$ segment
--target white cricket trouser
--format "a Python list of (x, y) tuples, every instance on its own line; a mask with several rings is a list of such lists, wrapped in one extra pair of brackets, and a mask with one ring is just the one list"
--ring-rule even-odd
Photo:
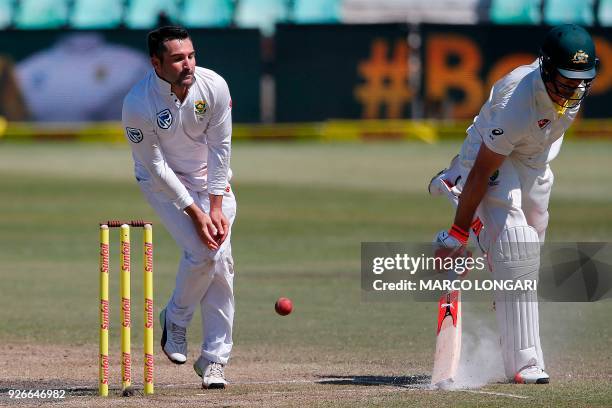
[[(550, 166), (535, 169), (527, 166), (510, 155), (503, 163), (496, 174), (489, 179), (489, 187), (476, 212), (485, 226), (480, 238), (481, 246), (489, 256), (490, 265), (495, 279), (514, 279), (538, 276), (539, 244), (528, 248), (521, 244), (521, 240), (543, 243), (548, 223), (548, 203), (554, 179)], [(496, 314), (500, 331), (506, 374), (510, 379), (524, 366), (535, 365), (545, 369), (539, 336), (539, 316), (536, 292), (514, 293), (495, 292)], [(461, 190), (473, 165), (481, 143), (470, 143), (466, 141), (462, 147), (458, 163), (462, 180), (458, 183)], [(531, 249), (525, 252), (524, 248)]]
[[(170, 321), (182, 327), (188, 327), (195, 309), (199, 303), (202, 318), (203, 338), (201, 352), (203, 357), (210, 361), (227, 364), (232, 348), (232, 332), (234, 313), (234, 302), (233, 285), (234, 271), (230, 240), (231, 236), (231, 229), (236, 213), (236, 201), (232, 191), (225, 192), (221, 209), (230, 222), (230, 234), (218, 251), (211, 251), (202, 243), (190, 218), (184, 211), (178, 209), (167, 197), (164, 192), (156, 190), (148, 181), (138, 181), (141, 189), (150, 204), (157, 213), (165, 226), (183, 252), (178, 269), (175, 288), (166, 308), (166, 313)], [(201, 209), (208, 213), (210, 208), (208, 193), (190, 191), (190, 195)]]

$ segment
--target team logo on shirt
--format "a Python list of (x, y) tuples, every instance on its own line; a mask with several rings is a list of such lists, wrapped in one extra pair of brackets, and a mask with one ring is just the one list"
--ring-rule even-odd
[(208, 107), (206, 101), (202, 100), (196, 100), (194, 104), (195, 111), (197, 115), (202, 115), (205, 113), (206, 113)]
[(169, 109), (165, 109), (157, 113), (157, 123), (159, 127), (163, 129), (167, 129), (171, 126), (173, 119), (172, 115)]
[(134, 128), (126, 127), (126, 134), (129, 140), (134, 143), (140, 143), (143, 139), (143, 134), (141, 130), (139, 129)]
[(540, 129), (543, 129), (549, 125), (550, 121), (551, 120), (545, 119), (541, 119), (537, 122)]

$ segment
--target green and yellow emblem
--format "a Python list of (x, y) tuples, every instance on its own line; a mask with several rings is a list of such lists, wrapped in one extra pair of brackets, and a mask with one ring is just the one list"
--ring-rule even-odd
[(582, 50), (578, 50), (575, 54), (572, 60), (573, 63), (585, 64), (588, 63), (588, 59), (589, 55)]
[(207, 103), (203, 100), (197, 100), (194, 105), (196, 114), (199, 116), (205, 114), (207, 110)]

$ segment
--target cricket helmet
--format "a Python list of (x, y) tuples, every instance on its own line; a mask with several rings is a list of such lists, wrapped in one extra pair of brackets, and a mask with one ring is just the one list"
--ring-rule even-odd
[[(587, 94), (591, 84), (597, 73), (599, 61), (596, 56), (594, 43), (589, 33), (583, 28), (574, 24), (564, 24), (555, 27), (548, 32), (540, 51), (540, 66), (542, 79), (553, 84), (551, 91), (565, 99), (574, 106), (578, 105)], [(565, 78), (583, 81), (578, 88), (570, 88), (557, 80), (557, 73)]]

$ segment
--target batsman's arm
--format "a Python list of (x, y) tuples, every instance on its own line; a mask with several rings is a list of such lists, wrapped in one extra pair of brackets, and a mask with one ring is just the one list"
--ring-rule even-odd
[(488, 181), (491, 176), (502, 164), (506, 156), (495, 152), (490, 149), (482, 142), (477, 157), (460, 195), (455, 217), (454, 224), (464, 231), (469, 231), (474, 215), (488, 188)]

